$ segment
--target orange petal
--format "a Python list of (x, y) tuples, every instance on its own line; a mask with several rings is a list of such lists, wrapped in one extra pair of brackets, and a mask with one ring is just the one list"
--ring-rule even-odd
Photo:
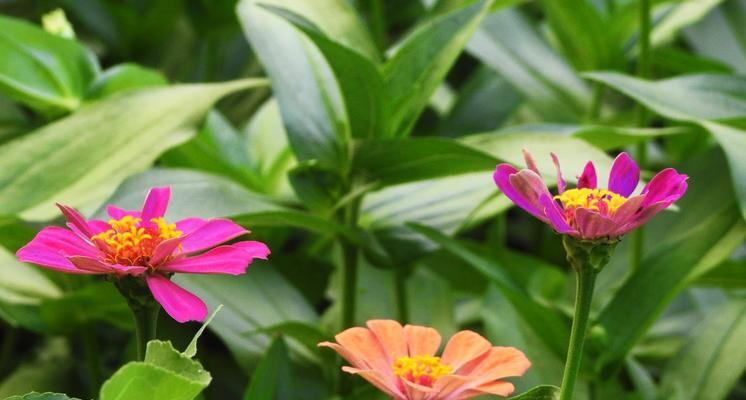
[(435, 390), (432, 388), (417, 384), (404, 379), (399, 380), (404, 383), (407, 396), (407, 400), (418, 400), (433, 399), (432, 395), (435, 393)]
[(442, 339), (439, 333), (433, 328), (411, 325), (405, 325), (404, 330), (409, 356), (433, 356), (439, 348)]
[(510, 396), (514, 392), (515, 388), (512, 383), (504, 381), (495, 381), (480, 386), (474, 389), (470, 389), (465, 391), (458, 396), (455, 400), (466, 400), (475, 397), (490, 394), (506, 397)]
[(490, 342), (477, 333), (466, 330), (457, 333), (450, 339), (444, 350), (441, 360), (442, 363), (451, 367), (455, 373), (465, 364), (484, 354), (490, 350), (491, 346)]
[(334, 350), (342, 357), (355, 367), (360, 368), (367, 368), (365, 361), (361, 358), (347, 349), (335, 343), (329, 342), (322, 342), (317, 345), (319, 347), (326, 347), (330, 348)]
[(372, 331), (380, 343), (387, 358), (388, 365), (392, 365), (397, 358), (408, 355), (403, 326), (399, 322), (391, 320), (371, 320), (367, 322), (368, 328)]
[(355, 366), (364, 369), (373, 369), (382, 373), (387, 376), (392, 375), (391, 366), (387, 360), (380, 343), (374, 334), (370, 330), (360, 327), (354, 327), (346, 330), (335, 336), (338, 343), (362, 362)]
[(522, 376), (531, 365), (530, 361), (526, 357), (522, 352), (512, 347), (492, 347), (488, 353), (479, 360), (475, 360), (474, 365), (467, 366), (464, 370), (469, 370), (468, 376), (473, 377), (482, 384), (506, 377)]
[(392, 380), (384, 376), (379, 372), (374, 370), (366, 370), (343, 366), (342, 370), (348, 373), (358, 375), (366, 380), (383, 392), (396, 400), (409, 400), (396, 386), (396, 383)]

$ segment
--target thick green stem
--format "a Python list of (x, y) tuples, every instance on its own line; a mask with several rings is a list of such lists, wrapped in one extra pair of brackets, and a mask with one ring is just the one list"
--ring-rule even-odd
[(605, 240), (587, 241), (576, 239), (569, 236), (563, 236), (563, 244), (567, 253), (567, 258), (576, 274), (576, 286), (575, 309), (569, 346), (561, 385), (560, 400), (572, 400), (574, 389), (580, 370), (585, 339), (589, 324), (592, 299), (596, 276), (608, 262), (618, 241), (614, 240), (609, 241)]
[(409, 322), (409, 310), (407, 290), (406, 284), (409, 272), (405, 265), (396, 269), (395, 280), (395, 291), (397, 306), (399, 314), (398, 316), (401, 323), (405, 323)]
[(585, 338), (589, 322), (590, 312), (594, 286), (596, 277), (596, 272), (591, 269), (588, 271), (580, 271), (576, 270), (577, 284), (575, 302), (575, 309), (569, 347), (561, 386), (560, 400), (567, 400), (572, 399), (574, 389), (580, 369)]
[(135, 322), (136, 339), (137, 347), (137, 357), (138, 361), (144, 360), (148, 341), (156, 339), (157, 321), (160, 306), (153, 305), (148, 307), (133, 307), (132, 310)]
[(383, 6), (383, 0), (368, 0), (370, 16), (370, 26), (374, 41), (379, 49), (386, 49), (386, 21)]

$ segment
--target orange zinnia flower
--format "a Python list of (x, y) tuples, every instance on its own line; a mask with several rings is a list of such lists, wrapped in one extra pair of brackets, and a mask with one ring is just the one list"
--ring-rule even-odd
[(372, 320), (367, 322), (367, 328), (355, 327), (346, 330), (335, 336), (338, 343), (322, 342), (319, 346), (332, 348), (353, 365), (342, 367), (343, 371), (361, 376), (395, 400), (464, 400), (487, 394), (509, 396), (514, 390), (513, 384), (499, 379), (520, 376), (530, 367), (530, 362), (521, 351), (511, 347), (493, 347), (490, 342), (477, 333), (467, 330), (456, 333), (449, 341), (440, 357), (434, 356), (441, 344), (441, 335), (435, 330), (428, 327), (409, 325), (403, 327), (398, 322), (390, 320)]

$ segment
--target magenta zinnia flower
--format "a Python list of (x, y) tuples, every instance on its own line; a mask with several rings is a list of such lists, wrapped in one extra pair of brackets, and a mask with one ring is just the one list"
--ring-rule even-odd
[(242, 241), (228, 245), (217, 246), (249, 232), (245, 228), (227, 219), (212, 219), (188, 218), (169, 225), (164, 219), (170, 196), (170, 187), (150, 189), (141, 211), (128, 211), (109, 205), (107, 210), (111, 219), (107, 222), (100, 220), (86, 220), (73, 208), (57, 204), (67, 219), (68, 229), (53, 226), (47, 227), (40, 231), (33, 240), (16, 253), (20, 261), (32, 263), (54, 270), (67, 273), (112, 275), (117, 277), (134, 276), (144, 279), (155, 300), (159, 302), (170, 316), (180, 322), (205, 320), (207, 308), (201, 299), (172, 282), (169, 277), (174, 273), (219, 274), (242, 275), (254, 258), (266, 259), (270, 252), (266, 244), (255, 241)]
[(508, 164), (497, 165), (493, 178), (500, 190), (517, 205), (552, 227), (560, 234), (566, 234), (583, 240), (610, 239), (616, 238), (640, 226), (653, 216), (669, 206), (683, 196), (687, 188), (687, 175), (679, 174), (674, 168), (667, 168), (660, 172), (635, 196), (631, 196), (638, 184), (640, 172), (639, 168), (627, 153), (620, 153), (612, 164), (607, 189), (598, 189), (595, 167), (592, 162), (588, 162), (578, 180), (577, 189), (567, 189), (561, 172), (558, 157), (551, 153), (557, 172), (558, 195), (553, 196), (542, 179), (530, 153), (523, 151), (528, 168), (520, 171)]

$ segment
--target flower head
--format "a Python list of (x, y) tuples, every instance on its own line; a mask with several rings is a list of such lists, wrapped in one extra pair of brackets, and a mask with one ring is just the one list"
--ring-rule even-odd
[(578, 180), (578, 186), (569, 190), (562, 175), (557, 155), (551, 154), (557, 171), (558, 194), (553, 196), (542, 179), (530, 153), (524, 152), (528, 168), (520, 171), (508, 164), (499, 164), (493, 176), (495, 182), (501, 191), (517, 205), (554, 228), (557, 232), (585, 240), (608, 239), (612, 240), (640, 226), (653, 216), (669, 206), (683, 196), (687, 188), (687, 175), (679, 174), (675, 169), (667, 168), (657, 174), (642, 190), (639, 195), (631, 196), (638, 184), (640, 172), (639, 168), (627, 153), (620, 153), (614, 161), (609, 176), (608, 188), (602, 189), (598, 188), (595, 168), (592, 162), (588, 162)]
[(242, 274), (254, 258), (266, 259), (270, 252), (265, 244), (255, 241), (242, 241), (227, 245), (219, 245), (249, 232), (229, 219), (211, 219), (189, 218), (169, 224), (164, 218), (170, 196), (170, 188), (152, 188), (149, 193), (141, 211), (128, 211), (110, 205), (107, 210), (111, 219), (107, 222), (100, 220), (87, 220), (71, 207), (58, 205), (67, 220), (67, 229), (51, 226), (40, 231), (33, 240), (16, 253), (20, 261), (32, 263), (57, 271), (76, 274), (100, 274), (118, 277), (132, 276), (143, 278), (155, 300), (159, 302), (171, 317), (180, 322), (204, 320), (208, 309), (198, 297), (175, 284), (169, 279), (173, 273), (218, 274)]
[(395, 400), (464, 400), (487, 394), (508, 396), (515, 390), (513, 385), (502, 378), (520, 376), (530, 367), (530, 363), (523, 353), (513, 347), (494, 347), (480, 335), (471, 331), (459, 331), (448, 342), (441, 356), (435, 355), (441, 344), (441, 336), (432, 328), (411, 325), (401, 326), (398, 322), (390, 320), (372, 320), (367, 322), (367, 328), (355, 327), (346, 330), (335, 336), (337, 343), (323, 342), (319, 346), (332, 348), (352, 365), (343, 367), (343, 371), (359, 375)]

